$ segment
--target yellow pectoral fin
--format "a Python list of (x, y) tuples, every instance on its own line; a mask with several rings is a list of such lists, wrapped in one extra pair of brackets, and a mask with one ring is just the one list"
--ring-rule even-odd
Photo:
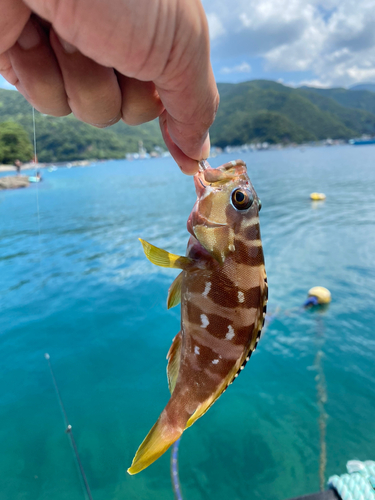
[(175, 279), (169, 289), (168, 294), (167, 303), (167, 307), (168, 309), (176, 306), (181, 302), (181, 289), (183, 273), (181, 272)]
[(190, 258), (176, 255), (170, 253), (151, 244), (146, 241), (139, 238), (139, 240), (142, 244), (144, 252), (147, 258), (154, 264), (163, 267), (173, 268), (184, 269), (189, 266), (193, 262)]

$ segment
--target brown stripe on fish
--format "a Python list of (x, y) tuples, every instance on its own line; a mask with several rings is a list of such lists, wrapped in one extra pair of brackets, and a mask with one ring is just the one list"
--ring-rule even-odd
[(259, 308), (261, 304), (262, 292), (262, 288), (259, 286), (255, 286), (243, 292), (244, 296), (244, 298), (243, 302), (239, 305), (245, 308)]
[[(202, 298), (202, 294), (189, 294), (189, 305), (189, 311), (192, 311), (192, 316), (195, 320), (194, 324), (202, 325), (202, 320), (201, 315), (217, 314), (223, 318), (237, 324), (251, 324), (257, 316), (260, 304), (255, 308), (244, 308), (242, 303), (245, 299), (244, 292), (238, 290), (237, 297), (238, 302), (235, 307), (226, 307), (215, 303), (208, 297)], [(191, 320), (187, 306), (183, 311), (183, 321), (187, 320)], [(193, 309), (198, 308), (198, 312)], [(199, 311), (202, 313), (199, 315)]]
[[(239, 327), (235, 322), (235, 317), (231, 320), (215, 314), (208, 314), (207, 319), (209, 323), (205, 329), (213, 336), (218, 339), (229, 341), (235, 345), (246, 345), (249, 338), (249, 334), (254, 327), (254, 323), (244, 326)], [(227, 350), (227, 343), (222, 347)]]
[(237, 288), (235, 283), (225, 274), (224, 270), (218, 270), (214, 277), (213, 285), (208, 292), (207, 297), (215, 303), (215, 304), (230, 308), (237, 307), (238, 303), (237, 293), (235, 293)]
[(260, 233), (259, 218), (257, 218), (257, 222), (255, 224), (254, 222), (247, 225), (243, 228), (242, 234), (244, 238), (248, 241), (252, 241), (258, 239), (260, 239)]
[[(209, 348), (216, 357), (219, 355), (226, 359), (230, 359), (232, 363), (242, 357), (245, 346), (248, 342), (248, 338), (245, 342), (237, 342), (237, 338), (243, 338), (241, 337), (237, 337), (236, 333), (238, 329), (233, 329), (236, 336), (232, 337), (232, 331), (229, 327), (221, 330), (223, 336), (219, 337), (211, 334), (204, 328), (202, 328), (198, 325), (194, 325), (186, 321), (186, 325), (184, 325), (184, 329), (189, 332), (191, 339), (188, 346), (185, 346), (187, 352), (195, 352), (202, 346)], [(229, 333), (230, 339), (225, 338), (226, 332)]]
[[(213, 351), (210, 347), (201, 345), (194, 347), (194, 352), (190, 354), (188, 361), (196, 370), (211, 374), (210, 378), (211, 378), (213, 382), (218, 382), (222, 381), (222, 377), (229, 373), (234, 364), (233, 359), (227, 359), (222, 355)], [(221, 379), (217, 378), (218, 373), (221, 377)]]
[[(236, 284), (227, 273), (232, 269), (222, 268), (218, 269), (214, 276), (210, 280), (205, 282), (204, 289), (202, 284), (193, 284), (194, 288), (193, 290), (195, 293), (196, 288), (202, 290), (202, 296), (211, 300), (217, 305), (229, 308), (242, 307), (252, 307), (247, 304), (245, 297), (245, 294), (249, 294), (253, 288), (252, 286), (250, 274), (253, 266), (244, 264), (240, 264), (244, 274), (238, 276), (234, 276), (238, 281)], [(246, 282), (246, 287), (241, 283), (244, 281)], [(256, 286), (258, 294), (260, 289)], [(255, 307), (259, 306), (258, 302)], [(211, 286), (207, 284), (211, 282)]]
[[(263, 261), (263, 253), (261, 245), (254, 245), (253, 242), (245, 243), (238, 238), (237, 237), (234, 241), (235, 250), (232, 257), (236, 263), (246, 263), (251, 260), (251, 266), (253, 263), (257, 264), (257, 258), (260, 257)], [(259, 239), (255, 241), (260, 241)]]

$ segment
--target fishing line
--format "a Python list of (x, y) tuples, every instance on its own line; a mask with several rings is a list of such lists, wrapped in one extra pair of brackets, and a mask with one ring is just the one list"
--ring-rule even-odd
[[(46, 352), (45, 359), (47, 360), (56, 393), (63, 416), (65, 424), (65, 432), (68, 434), (74, 455), (79, 474), (81, 484), (85, 498), (93, 500), (91, 492), (83, 466), (79, 454), (75, 439), (72, 431), (72, 427), (69, 422), (68, 418), (61, 396), (53, 370), (50, 359), (50, 355)], [(35, 111), (34, 107), (32, 107), (33, 127), (33, 136), (34, 156), (33, 160), (35, 169), (35, 177), (37, 177), (37, 149), (36, 134)], [(41, 237), (40, 220), (39, 195), (39, 182), (36, 182), (36, 193), (37, 215), (38, 224), (39, 246), (40, 244)], [(39, 261), (40, 259), (40, 251), (39, 253)]]
[[(33, 138), (34, 154), (33, 163), (34, 161), (35, 174), (34, 172), (35, 178), (37, 175), (37, 161), (36, 140), (36, 134), (35, 113), (35, 109), (36, 108), (32, 107), (33, 127)], [(40, 220), (39, 199), (39, 188), (38, 183), (37, 181), (36, 192), (37, 216), (38, 223), (38, 227), (39, 243), (40, 241), (41, 234), (40, 225)]]
[(52, 366), (50, 359), (50, 355), (46, 352), (45, 357), (47, 361), (49, 367), (55, 390), (59, 403), (63, 416), (66, 428), (65, 431), (68, 434), (75, 457), (84, 494), (90, 499), (88, 500), (93, 500), (91, 492), (83, 466), (81, 461), (76, 443), (73, 434), (72, 427), (69, 423), (68, 417), (62, 400), (55, 376), (53, 371)]

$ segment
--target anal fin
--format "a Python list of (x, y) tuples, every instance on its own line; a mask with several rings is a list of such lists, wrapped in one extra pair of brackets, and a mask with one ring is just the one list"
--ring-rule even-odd
[(167, 307), (169, 309), (178, 305), (181, 301), (181, 289), (183, 273), (182, 271), (175, 279), (168, 290)]
[(182, 336), (180, 331), (173, 340), (170, 348), (167, 355), (168, 364), (167, 369), (168, 383), (169, 389), (172, 394), (175, 387), (180, 367), (180, 358), (181, 352)]

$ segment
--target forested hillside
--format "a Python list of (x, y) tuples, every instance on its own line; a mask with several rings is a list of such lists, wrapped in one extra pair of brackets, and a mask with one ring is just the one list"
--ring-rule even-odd
[[(131, 127), (121, 122), (107, 129), (98, 129), (77, 120), (72, 115), (65, 117), (55, 118), (35, 112), (38, 160), (42, 162), (69, 161), (95, 158), (99, 159), (114, 158), (124, 158), (127, 153), (138, 151), (139, 141), (143, 141), (144, 147), (150, 151), (156, 146), (164, 146), (159, 127), (157, 122), (152, 122), (136, 127)], [(0, 89), (0, 122), (9, 121), (14, 121), (24, 127), (32, 140), (33, 134), (33, 126), (32, 109), (29, 103), (18, 92)]]
[[(347, 139), (364, 134), (375, 134), (375, 112), (369, 112), (374, 94), (367, 91), (362, 91), (368, 94), (366, 104), (356, 98), (343, 97), (341, 104), (331, 96), (324, 94), (321, 89), (303, 88), (291, 88), (275, 82), (262, 80), (256, 80), (237, 84), (219, 84), (219, 90), (221, 97), (221, 102), (216, 120), (212, 128), (211, 134), (213, 143), (222, 146), (226, 144), (241, 144), (256, 141), (267, 141), (272, 143), (283, 142), (299, 142), (328, 139)], [(328, 89), (342, 91), (343, 95), (357, 94), (357, 92), (343, 89)], [(264, 128), (266, 121), (269, 125)]]
[[(255, 80), (236, 84), (218, 84), (221, 100), (216, 120), (211, 129), (211, 143), (216, 146), (237, 145), (254, 142), (285, 143), (299, 143), (328, 139), (348, 139), (364, 134), (375, 135), (375, 93), (368, 90), (322, 89), (308, 87), (292, 88), (272, 81), (262, 80)], [(165, 147), (161, 135), (157, 121), (152, 122), (136, 127), (130, 127), (121, 122), (107, 129), (98, 129), (78, 121), (72, 116), (57, 118), (42, 115), (36, 112), (36, 126), (38, 159), (43, 162), (66, 161), (94, 158), (123, 158), (126, 153), (138, 151), (139, 140), (150, 153), (155, 147)], [(15, 122), (23, 127), (32, 140), (32, 108), (18, 92), (0, 89), (0, 122)]]

